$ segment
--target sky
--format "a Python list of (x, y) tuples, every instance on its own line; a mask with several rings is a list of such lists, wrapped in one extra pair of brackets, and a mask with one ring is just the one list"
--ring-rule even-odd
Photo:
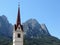
[(22, 23), (23, 23), (29, 19), (34, 18), (32, 19), (36, 19), (40, 24), (45, 24), (47, 26), (48, 30), (52, 36), (54, 36), (60, 39), (60, 0), (0, 0), (0, 16), (5, 15), (10, 23), (14, 25), (16, 22), (17, 15), (18, 9), (18, 2), (20, 2), (20, 9), (21, 19)]

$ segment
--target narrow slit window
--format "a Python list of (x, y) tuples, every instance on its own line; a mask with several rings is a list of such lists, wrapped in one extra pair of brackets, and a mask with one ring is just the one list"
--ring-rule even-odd
[(18, 34), (18, 38), (22, 37), (20, 36), (22, 35)]

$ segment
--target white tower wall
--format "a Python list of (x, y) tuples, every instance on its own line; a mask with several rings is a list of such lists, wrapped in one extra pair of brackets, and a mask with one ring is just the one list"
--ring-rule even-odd
[[(16, 32), (14, 27), (13, 34), (13, 45), (23, 45), (23, 31), (21, 29), (17, 29)], [(20, 37), (18, 37), (18, 34), (20, 34)]]

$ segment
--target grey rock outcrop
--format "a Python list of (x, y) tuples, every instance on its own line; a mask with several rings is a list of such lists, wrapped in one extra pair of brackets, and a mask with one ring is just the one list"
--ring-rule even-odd
[(29, 37), (40, 37), (42, 35), (48, 35), (49, 37), (50, 33), (49, 34), (48, 30), (45, 24), (39, 24), (37, 20), (35, 19), (31, 19), (29, 20), (24, 23), (23, 24), (24, 34)]

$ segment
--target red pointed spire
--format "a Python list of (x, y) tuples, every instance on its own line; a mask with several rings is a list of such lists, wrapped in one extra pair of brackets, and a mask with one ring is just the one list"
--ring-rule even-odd
[(18, 5), (18, 10), (17, 21), (17, 26), (20, 25), (21, 25), (20, 13), (20, 5)]
[[(14, 24), (15, 27), (15, 31), (18, 27), (19, 29), (21, 28), (23, 32), (23, 26), (21, 24), (20, 12), (20, 5), (18, 5), (18, 10), (17, 21), (15, 25)], [(21, 27), (19, 27), (19, 26), (20, 26)]]

